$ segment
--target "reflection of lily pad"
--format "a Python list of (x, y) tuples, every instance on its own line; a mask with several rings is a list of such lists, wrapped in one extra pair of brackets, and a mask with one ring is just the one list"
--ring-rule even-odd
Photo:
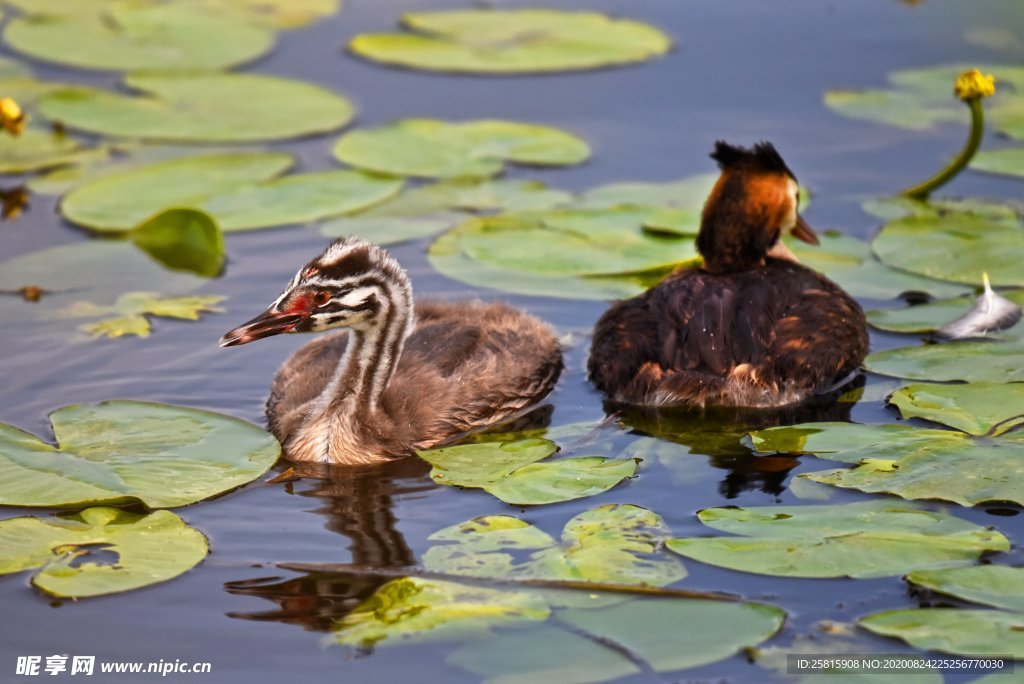
[(353, 116), (354, 109), (346, 99), (311, 83), (255, 74), (194, 73), (190, 74), (132, 75), (125, 78), (126, 86), (146, 93), (138, 97), (89, 87), (68, 87), (46, 94), (39, 100), (39, 111), (43, 116), (71, 127), (109, 136), (180, 141), (239, 142), (284, 139), (333, 131), (345, 125)]
[(166, 405), (126, 401), (113, 401), (69, 406), (50, 414), (58, 448), (10, 425), (0, 425), (0, 504), (22, 506), (77, 506), (88, 504), (140, 501), (151, 508), (160, 508), (187, 505), (248, 483), (268, 470), (280, 455), (280, 446), (268, 433), (244, 421), (210, 412)]
[(976, 560), (984, 551), (1009, 550), (1009, 541), (1000, 533), (957, 518), (916, 508), (911, 505), (877, 501), (856, 504), (735, 509), (731, 508), (704, 509), (698, 516), (709, 527), (743, 536), (679, 538), (667, 541), (668, 548), (687, 557), (714, 565), (746, 572), (791, 577), (877, 577), (901, 574), (912, 568), (942, 567)]
[[(927, 333), (936, 331), (944, 325), (961, 317), (969, 311), (975, 302), (976, 296), (963, 296), (955, 298), (942, 300), (895, 309), (885, 309), (873, 310), (866, 313), (869, 322), (872, 326), (882, 330), (904, 333)], [(1024, 305), (1024, 290), (1013, 290), (999, 293), (1004, 297), (1020, 305)]]
[(169, 580), (186, 572), (199, 563), (208, 553), (207, 539), (200, 532), (188, 526), (176, 515), (167, 510), (141, 515), (111, 508), (95, 507), (76, 514), (44, 519), (24, 517), (0, 521), (0, 574), (39, 568), (31, 582), (40, 589), (55, 596), (79, 598), (131, 590)]
[(88, 161), (103, 159), (107, 156), (107, 149), (86, 147), (81, 141), (65, 136), (59, 136), (51, 132), (34, 128), (27, 128), (17, 138), (6, 135), (0, 137), (0, 173), (21, 173), (37, 171)]
[(376, 61), (418, 69), (461, 72), (514, 73), (588, 69), (644, 61), (667, 52), (671, 46), (669, 38), (656, 28), (637, 21), (614, 19), (598, 13), (574, 12), (540, 9), (519, 10), (475, 10), (408, 13), (401, 19), (411, 33), (360, 34), (351, 41), (349, 49), (359, 55)]
[(1024, 613), (1019, 613), (991, 610), (971, 610), (936, 608), (923, 609), (893, 610), (871, 614), (857, 620), (860, 626), (878, 635), (898, 638), (917, 648), (961, 655), (1007, 657), (1024, 661)]
[(913, 584), (966, 600), (1009, 610), (1024, 611), (1024, 568), (998, 565), (986, 565), (961, 568), (952, 568), (940, 570), (919, 570), (909, 573), (906, 579)]
[[(683, 578), (687, 572), (678, 560), (659, 552), (659, 545), (670, 533), (659, 515), (633, 505), (607, 505), (589, 509), (566, 523), (560, 543), (532, 525), (511, 516), (483, 516), (436, 532), (429, 537), (432, 541), (452, 542), (434, 546), (422, 557), (426, 569), (445, 573), (503, 579), (538, 579), (663, 586)], [(523, 556), (524, 551), (532, 551), (528, 557)]]
[(242, 21), (236, 21), (174, 4), (145, 7), (111, 5), (103, 14), (58, 17), (42, 15), (27, 15), (10, 20), (4, 32), (4, 40), (14, 49), (38, 59), (81, 68), (146, 71), (180, 69), (223, 69), (251, 61), (269, 50), (274, 42), (273, 32)]
[(101, 306), (88, 302), (79, 302), (63, 310), (60, 314), (73, 318), (94, 318), (103, 316), (101, 320), (79, 326), (83, 331), (95, 337), (117, 338), (128, 335), (148, 337), (151, 331), (149, 316), (154, 316), (186, 320), (198, 320), (202, 313), (223, 311), (215, 305), (224, 299), (219, 296), (197, 296), (165, 297), (149, 292), (129, 292), (120, 296), (112, 306)]
[(342, 162), (372, 171), (396, 175), (447, 178), (472, 178), (492, 176), (500, 172), (506, 162), (550, 166), (578, 164), (588, 158), (590, 151), (585, 141), (560, 129), (508, 121), (484, 120), (453, 123), (428, 119), (407, 119), (374, 129), (360, 129), (344, 134), (334, 148), (334, 155)]
[(973, 435), (1000, 435), (1024, 423), (1024, 383), (970, 383), (957, 385), (913, 384), (900, 388), (890, 397), (890, 403), (898, 407), (904, 418), (922, 418), (947, 425)]
[(419, 456), (433, 465), (431, 476), (437, 483), (465, 487), (480, 487), (508, 504), (545, 504), (582, 498), (604, 492), (635, 473), (636, 461), (632, 459), (614, 460), (602, 457), (577, 457), (538, 462), (555, 452), (557, 446), (548, 440), (530, 439), (504, 443), (488, 442), (435, 449), (418, 452)]

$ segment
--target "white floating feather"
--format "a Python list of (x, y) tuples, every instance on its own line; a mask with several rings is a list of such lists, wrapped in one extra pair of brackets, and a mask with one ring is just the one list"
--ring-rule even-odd
[(1022, 310), (1020, 306), (995, 292), (991, 287), (987, 273), (983, 273), (984, 291), (977, 299), (973, 307), (961, 317), (944, 325), (936, 331), (937, 335), (952, 339), (958, 339), (982, 336), (989, 333), (1007, 329), (1017, 324), (1022, 319)]

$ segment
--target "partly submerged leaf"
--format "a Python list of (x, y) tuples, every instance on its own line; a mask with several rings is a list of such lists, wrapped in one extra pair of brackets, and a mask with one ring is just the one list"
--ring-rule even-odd
[(108, 316), (96, 322), (79, 326), (83, 331), (95, 337), (117, 338), (128, 335), (148, 337), (151, 329), (148, 315), (188, 320), (198, 320), (201, 313), (223, 311), (215, 305), (224, 299), (220, 296), (195, 296), (161, 297), (158, 293), (142, 292), (129, 292), (120, 296), (113, 306), (102, 306), (89, 302), (77, 302), (60, 311), (60, 315), (73, 318)]
[(69, 127), (117, 137), (200, 142), (248, 142), (291, 138), (337, 130), (352, 118), (355, 110), (346, 99), (315, 84), (258, 74), (191, 73), (187, 74), (135, 74), (125, 78), (125, 85), (146, 94), (134, 96), (89, 87), (68, 87), (44, 95), (39, 102), (39, 113)]
[(20, 506), (62, 506), (139, 501), (154, 509), (190, 504), (247, 483), (267, 471), (280, 455), (280, 444), (266, 432), (246, 422), (219, 414), (175, 406), (129, 401), (112, 401), (64, 407), (49, 416), (57, 442), (56, 448), (12, 426), (0, 423), (0, 504)]
[(17, 137), (5, 135), (0, 136), (0, 173), (23, 173), (39, 171), (67, 165), (106, 158), (108, 151), (101, 147), (85, 147), (80, 140), (36, 128), (27, 128)]
[(344, 134), (334, 147), (334, 157), (350, 165), (385, 174), (441, 178), (476, 178), (493, 176), (502, 170), (505, 162), (538, 165), (569, 165), (581, 163), (589, 157), (590, 151), (585, 141), (559, 129), (510, 121), (480, 120), (455, 123), (429, 119), (405, 119), (374, 129), (360, 129)]
[(917, 648), (961, 655), (1004, 657), (1020, 660), (1024, 659), (1024, 613), (1007, 612), (994, 610), (970, 610), (939, 608), (893, 610), (876, 613), (860, 618), (857, 623), (862, 627), (878, 635), (898, 638)]
[[(559, 543), (534, 526), (509, 516), (485, 516), (443, 529), (431, 535), (430, 540), (453, 543), (433, 546), (422, 558), (427, 569), (445, 573), (504, 579), (538, 579), (663, 586), (683, 578), (687, 572), (678, 560), (659, 552), (659, 545), (670, 533), (662, 518), (653, 512), (636, 506), (611, 504), (593, 508), (576, 516), (566, 524)], [(529, 556), (513, 555), (509, 551), (534, 551)]]
[(186, 572), (199, 563), (208, 554), (208, 543), (202, 533), (188, 526), (176, 515), (168, 511), (158, 511), (143, 515), (111, 508), (95, 507), (77, 513), (51, 518), (22, 517), (0, 521), (0, 575), (39, 568), (32, 580), (33, 584), (47, 593), (60, 597), (80, 598), (131, 590), (169, 580)]
[(111, 5), (101, 14), (66, 16), (27, 15), (10, 20), (4, 31), (4, 41), (15, 50), (45, 61), (89, 69), (150, 71), (180, 69), (223, 69), (252, 61), (271, 49), (275, 37), (271, 31), (246, 22), (236, 21), (176, 4), (149, 6)]
[(720, 508), (704, 509), (698, 516), (709, 527), (745, 536), (677, 538), (666, 542), (669, 549), (684, 556), (714, 565), (746, 572), (791, 577), (877, 577), (901, 574), (912, 568), (944, 567), (974, 561), (985, 551), (1009, 550), (1009, 541), (1000, 533), (957, 518), (901, 504), (879, 501), (854, 504), (748, 508), (744, 509)]
[(129, 235), (132, 242), (163, 265), (171, 269), (187, 271), (211, 278), (221, 272), (225, 258), (222, 232), (216, 222), (206, 213), (192, 209), (169, 209), (153, 216), (132, 230)]
[(1024, 568), (999, 565), (984, 565), (959, 568), (952, 568), (940, 570), (919, 570), (909, 573), (906, 579), (913, 584), (969, 601), (1011, 610), (1024, 612)]
[(910, 384), (895, 391), (889, 401), (899, 408), (904, 418), (922, 418), (947, 425), (974, 435), (1000, 435), (1024, 423), (1024, 383), (998, 383), (981, 382), (975, 383), (949, 385), (931, 384)]
[(460, 72), (505, 73), (539, 72), (588, 69), (643, 61), (665, 53), (671, 48), (671, 41), (665, 34), (650, 25), (626, 19), (614, 19), (598, 13), (541, 9), (495, 10), (488, 9), (410, 13), (403, 16), (404, 25), (416, 33), (360, 34), (350, 42), (349, 49), (358, 55), (380, 62), (419, 69)]

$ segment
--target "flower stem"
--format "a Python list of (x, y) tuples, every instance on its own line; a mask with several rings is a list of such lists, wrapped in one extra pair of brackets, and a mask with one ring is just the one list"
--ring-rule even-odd
[(914, 199), (925, 200), (934, 191), (948, 182), (967, 166), (980, 146), (984, 130), (984, 113), (981, 97), (972, 97), (966, 101), (971, 113), (971, 127), (968, 141), (957, 157), (950, 162), (948, 166), (933, 177), (919, 184), (901, 191), (901, 195)]

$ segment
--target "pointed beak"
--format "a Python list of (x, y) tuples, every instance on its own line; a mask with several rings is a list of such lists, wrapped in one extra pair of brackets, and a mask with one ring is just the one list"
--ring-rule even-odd
[(808, 244), (816, 245), (820, 244), (818, 237), (814, 230), (807, 224), (803, 217), (798, 215), (796, 224), (791, 232), (794, 237)]
[(253, 319), (231, 330), (223, 335), (219, 342), (220, 347), (237, 346), (277, 334), (292, 332), (298, 324), (307, 317), (301, 314), (279, 313), (269, 309)]

